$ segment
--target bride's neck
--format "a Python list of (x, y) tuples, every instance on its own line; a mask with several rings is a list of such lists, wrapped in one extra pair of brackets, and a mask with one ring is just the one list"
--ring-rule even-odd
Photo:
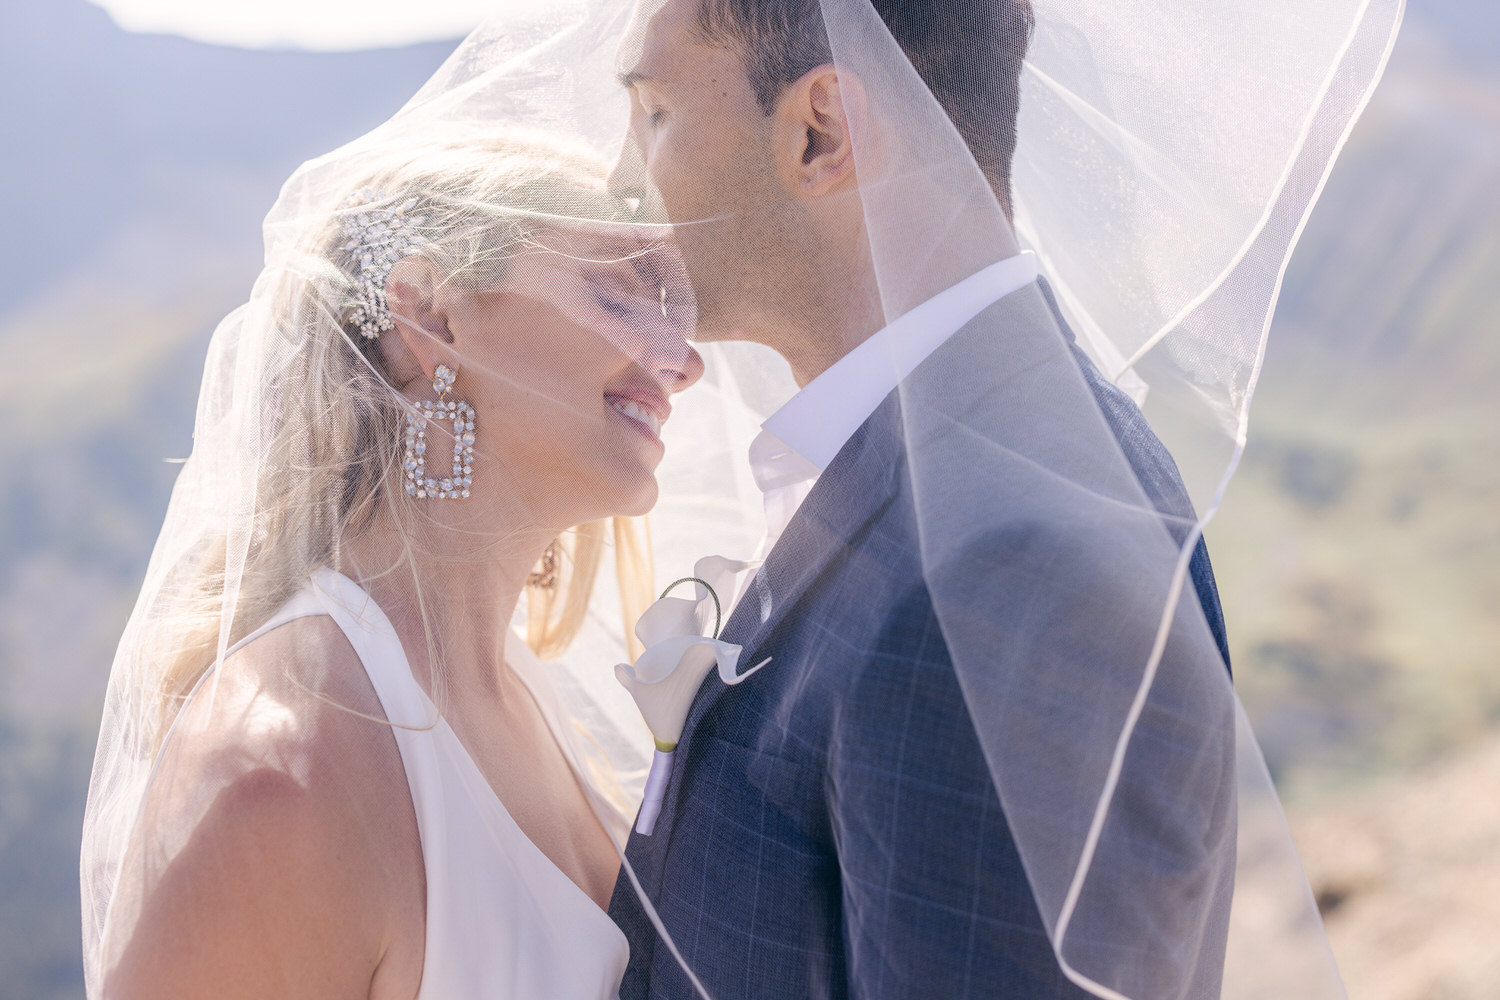
[(383, 514), (342, 547), (340, 570), (357, 579), (391, 620), (418, 672), (430, 680), (429, 637), (440, 652), (447, 681), (465, 686), (473, 684), (499, 692), (502, 681), (506, 639), (526, 581), (555, 533), (516, 521), (506, 528), (492, 525), (480, 529), (460, 511), (438, 510), (409, 524), (398, 524), (392, 514)]

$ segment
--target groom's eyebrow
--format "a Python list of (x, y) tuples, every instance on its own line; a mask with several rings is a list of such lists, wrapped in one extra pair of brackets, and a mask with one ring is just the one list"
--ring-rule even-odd
[(640, 81), (650, 82), (652, 78), (638, 71), (622, 72), (617, 75), (617, 79), (620, 85), (626, 89), (633, 89)]

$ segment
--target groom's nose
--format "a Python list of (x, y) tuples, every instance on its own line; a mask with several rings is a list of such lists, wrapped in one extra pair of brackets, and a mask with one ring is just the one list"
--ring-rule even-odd
[(647, 182), (646, 165), (638, 143), (628, 135), (623, 144), (619, 155), (607, 178), (607, 186), (610, 191), (628, 203), (634, 216), (639, 217), (645, 201)]

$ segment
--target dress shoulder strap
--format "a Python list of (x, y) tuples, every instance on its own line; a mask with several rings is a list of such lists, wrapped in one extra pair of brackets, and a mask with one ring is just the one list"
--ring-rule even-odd
[(294, 620), (328, 613), (313, 591), (305, 587), (286, 603), (263, 624), (231, 646), (226, 652), (226, 657), (271, 631)]
[(315, 613), (328, 615), (341, 630), (364, 667), (389, 721), (399, 729), (429, 730), (438, 722), (439, 712), (415, 678), (395, 628), (371, 596), (353, 580), (332, 569), (324, 568), (313, 574), (307, 596), (317, 605)]

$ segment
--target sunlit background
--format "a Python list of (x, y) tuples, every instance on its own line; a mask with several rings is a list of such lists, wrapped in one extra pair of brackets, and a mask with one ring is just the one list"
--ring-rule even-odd
[[(1500, 10), (1493, 0), (1413, 0), (1386, 80), (1353, 135), (1292, 263), (1274, 328), (1244, 464), (1208, 534), (1227, 608), (1237, 681), (1260, 735), (1355, 1000), (1486, 1000), (1500, 996), (1500, 443)], [(518, 0), (0, 0), (0, 642), (0, 1000), (82, 998), (77, 858), (84, 795), (109, 659), (144, 570), (176, 468), (164, 459), (186, 455), (206, 340), (217, 319), (245, 298), (260, 261), (259, 221), (295, 165), (367, 130), (401, 106), (472, 24)]]
[(292, 48), (308, 50), (351, 50), (410, 45), (418, 42), (460, 39), (483, 19), (512, 8), (536, 8), (538, 0), (342, 0), (255, 0), (251, 2), (204, 2), (200, 0), (92, 0), (107, 11), (118, 27), (135, 33), (168, 33), (216, 45), (261, 48)]

